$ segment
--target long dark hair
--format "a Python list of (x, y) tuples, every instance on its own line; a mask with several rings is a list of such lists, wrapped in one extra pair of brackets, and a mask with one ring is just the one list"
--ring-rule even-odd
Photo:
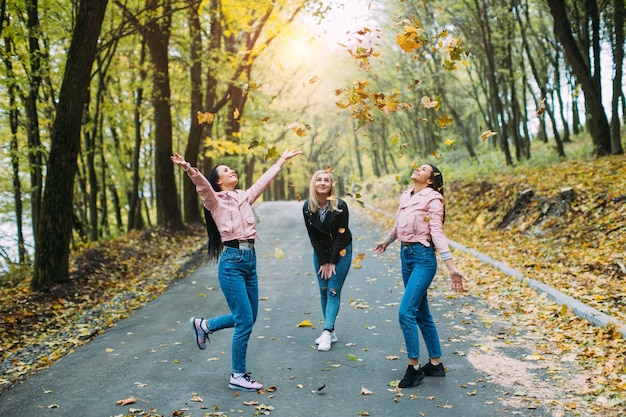
[[(444, 183), (442, 174), (440, 170), (435, 166), (431, 164), (427, 164), (432, 168), (431, 178), (431, 184), (428, 186), (436, 191), (438, 191), (444, 197)], [(445, 222), (445, 202), (444, 207), (442, 219), (442, 223)]]
[[(216, 262), (218, 261), (224, 246), (221, 240), (221, 237), (219, 231), (210, 211), (204, 206), (204, 211), (208, 236), (208, 248), (209, 260)], [(207, 178), (213, 189), (217, 192), (221, 191), (220, 187), (217, 183), (219, 179), (218, 171), (219, 163), (210, 172)]]

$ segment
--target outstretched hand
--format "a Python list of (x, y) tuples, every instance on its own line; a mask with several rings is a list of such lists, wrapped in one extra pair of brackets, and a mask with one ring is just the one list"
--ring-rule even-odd
[(187, 166), (187, 162), (184, 157), (176, 153), (170, 157), (173, 163), (180, 166), (185, 167)]
[(281, 157), (282, 158), (286, 161), (295, 156), (299, 155), (303, 153), (303, 151), (295, 149), (296, 150), (290, 150), (288, 149), (284, 151)]

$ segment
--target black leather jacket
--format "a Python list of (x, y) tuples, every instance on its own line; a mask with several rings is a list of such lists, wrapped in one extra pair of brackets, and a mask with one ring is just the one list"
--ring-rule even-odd
[(338, 209), (334, 211), (327, 213), (325, 220), (321, 222), (318, 213), (313, 213), (309, 210), (308, 201), (305, 201), (303, 209), (304, 220), (312, 246), (317, 256), (320, 265), (327, 263), (337, 264), (341, 256), (340, 252), (352, 243), (352, 235), (348, 227), (349, 214), (347, 204), (342, 200), (338, 198)]

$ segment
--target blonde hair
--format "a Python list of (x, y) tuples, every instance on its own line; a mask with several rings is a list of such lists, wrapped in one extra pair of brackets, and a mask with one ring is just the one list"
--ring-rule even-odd
[(315, 185), (317, 177), (322, 174), (326, 174), (330, 176), (331, 181), (331, 185), (330, 192), (328, 198), (328, 210), (333, 211), (337, 210), (338, 206), (338, 199), (335, 192), (335, 185), (333, 177), (331, 173), (326, 170), (317, 170), (313, 175), (310, 181), (309, 188), (309, 197), (308, 202), (309, 210), (314, 213), (318, 212), (319, 207), (319, 203), (318, 199)]

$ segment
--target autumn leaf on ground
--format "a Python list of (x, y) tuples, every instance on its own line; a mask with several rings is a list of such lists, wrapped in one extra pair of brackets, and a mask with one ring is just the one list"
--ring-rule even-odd
[(279, 260), (284, 258), (285, 256), (285, 255), (282, 249), (278, 248), (275, 248), (274, 253), (274, 257)]
[(309, 79), (309, 84), (312, 84), (316, 82), (317, 80), (318, 82), (318, 76), (316, 75)]
[(361, 389), (360, 394), (363, 395), (369, 395), (373, 394), (373, 392), (363, 387), (361, 387)]
[(195, 394), (191, 397), (190, 401), (195, 402), (203, 402), (203, 400), (199, 395)]
[(309, 321), (308, 319), (301, 322), (296, 326), (298, 327), (314, 327), (310, 320)]
[(122, 406), (123, 406), (135, 403), (136, 401), (137, 400), (133, 397), (130, 397), (125, 399), (117, 401), (116, 404)]

